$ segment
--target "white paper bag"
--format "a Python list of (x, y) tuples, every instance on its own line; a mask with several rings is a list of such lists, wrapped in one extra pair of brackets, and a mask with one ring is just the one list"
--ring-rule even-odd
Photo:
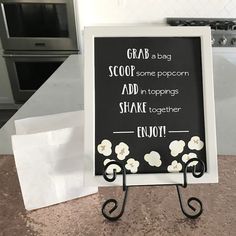
[[(84, 148), (83, 135), (83, 112), (73, 112), (73, 119), (70, 114), (61, 114), (43, 117), (37, 117), (16, 121), (16, 126), (17, 134), (21, 133), (30, 133), (32, 134), (16, 135), (12, 136), (12, 143), (14, 155), (25, 207), (28, 210), (36, 209), (87, 195), (97, 192), (97, 188), (83, 186), (84, 171), (83, 166), (83, 152)], [(66, 127), (69, 125), (77, 125), (77, 127), (66, 128), (50, 131), (45, 131), (51, 128), (54, 129), (61, 127)], [(36, 131), (40, 133), (33, 134)]]
[(41, 132), (49, 131), (66, 128), (73, 127), (80, 127), (82, 130), (84, 126), (84, 111), (72, 111), (74, 112), (69, 112), (57, 114), (43, 116), (33, 117), (23, 119), (15, 121), (16, 134), (31, 134)]

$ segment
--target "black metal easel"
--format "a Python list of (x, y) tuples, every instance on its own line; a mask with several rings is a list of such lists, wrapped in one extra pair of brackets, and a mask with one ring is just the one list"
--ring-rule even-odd
[[(202, 213), (203, 212), (202, 201), (195, 197), (190, 197), (187, 202), (187, 206), (192, 210), (192, 214), (187, 213), (183, 205), (183, 200), (181, 194), (180, 187), (185, 188), (187, 187), (187, 170), (190, 163), (196, 161), (201, 165), (201, 171), (199, 172), (196, 171), (196, 165), (192, 167), (192, 175), (196, 178), (200, 178), (205, 172), (205, 165), (203, 161), (197, 158), (192, 158), (185, 163), (183, 174), (183, 184), (171, 184), (168, 186), (176, 186), (179, 201), (181, 210), (185, 216), (191, 219), (195, 219), (199, 217)], [(104, 217), (111, 221), (115, 221), (119, 219), (123, 214), (125, 209), (126, 202), (128, 190), (128, 188), (133, 187), (131, 186), (126, 186), (126, 171), (124, 165), (123, 165), (116, 161), (111, 161), (105, 165), (104, 170), (103, 176), (106, 181), (111, 182), (115, 181), (117, 174), (115, 169), (113, 169), (113, 174), (110, 178), (106, 171), (109, 166), (113, 164), (117, 165), (121, 168), (121, 172), (123, 177), (123, 188), (124, 196), (122, 205), (120, 213), (118, 215), (112, 216), (112, 214), (118, 207), (118, 203), (116, 199), (109, 199), (105, 201), (102, 207), (102, 213)], [(108, 215), (105, 210), (108, 205), (108, 204), (112, 203), (115, 205), (108, 211)], [(193, 206), (192, 202), (194, 202), (198, 203), (199, 209), (197, 209)]]

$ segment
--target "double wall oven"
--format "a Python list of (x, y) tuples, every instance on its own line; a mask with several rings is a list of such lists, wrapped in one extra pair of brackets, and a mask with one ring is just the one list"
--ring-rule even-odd
[(66, 59), (69, 55), (78, 53), (78, 45), (76, 32), (75, 9), (74, 0), (0, 0), (1, 7), (0, 10), (0, 32), (2, 44), (4, 51), (4, 56), (6, 63), (14, 97), (16, 103), (24, 103), (51, 75)]

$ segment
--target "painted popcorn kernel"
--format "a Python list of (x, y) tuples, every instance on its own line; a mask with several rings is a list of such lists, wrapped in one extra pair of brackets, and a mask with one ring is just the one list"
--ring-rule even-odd
[[(115, 164), (110, 164), (112, 165), (109, 165), (107, 169), (106, 168), (106, 172), (109, 174), (112, 174), (114, 169), (115, 169), (118, 174), (121, 170), (120, 166), (119, 166)], [(110, 162), (115, 160), (107, 159), (105, 159), (103, 163), (104, 165), (104, 166)]]
[(169, 146), (169, 149), (171, 150), (171, 154), (174, 158), (175, 157), (179, 154), (183, 152), (185, 144), (186, 143), (182, 140), (175, 140), (171, 142)]
[(117, 158), (120, 160), (124, 160), (126, 156), (128, 156), (130, 152), (129, 151), (129, 147), (126, 143), (122, 142), (120, 142), (119, 145), (118, 144), (115, 148), (115, 153), (117, 154)]
[(137, 173), (139, 165), (139, 162), (132, 158), (131, 158), (127, 160), (127, 165), (126, 163), (125, 167), (128, 171), (129, 169), (131, 173)]
[(162, 162), (160, 159), (160, 155), (159, 153), (155, 151), (151, 151), (150, 153), (146, 154), (145, 153), (144, 159), (150, 166), (154, 166), (159, 167), (161, 166)]
[(204, 146), (203, 140), (202, 142), (198, 136), (193, 136), (189, 142), (188, 141), (188, 145), (189, 149), (194, 150), (198, 150), (198, 151), (202, 149)]
[[(193, 158), (197, 158), (197, 155), (194, 153), (190, 153), (188, 154), (184, 154), (182, 157), (182, 161), (186, 163), (187, 161)], [(192, 166), (199, 164), (198, 163), (198, 161), (193, 161), (188, 165), (189, 167)]]
[(104, 139), (97, 147), (98, 152), (103, 155), (106, 156), (107, 156), (111, 155), (112, 151), (111, 146), (112, 148), (112, 145), (110, 141), (106, 139)]
[(178, 172), (182, 170), (182, 164), (177, 162), (178, 161), (172, 161), (171, 166), (170, 164), (167, 168), (168, 172)]

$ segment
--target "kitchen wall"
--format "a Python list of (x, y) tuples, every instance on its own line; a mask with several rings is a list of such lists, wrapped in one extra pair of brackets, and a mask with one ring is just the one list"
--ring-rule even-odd
[[(148, 23), (157, 24), (164, 23), (166, 17), (188, 17), (227, 18), (236, 18), (236, 0), (77, 0), (78, 6), (79, 26), (82, 31), (85, 26), (115, 24), (127, 24)], [(82, 38), (80, 34), (80, 43)]]

